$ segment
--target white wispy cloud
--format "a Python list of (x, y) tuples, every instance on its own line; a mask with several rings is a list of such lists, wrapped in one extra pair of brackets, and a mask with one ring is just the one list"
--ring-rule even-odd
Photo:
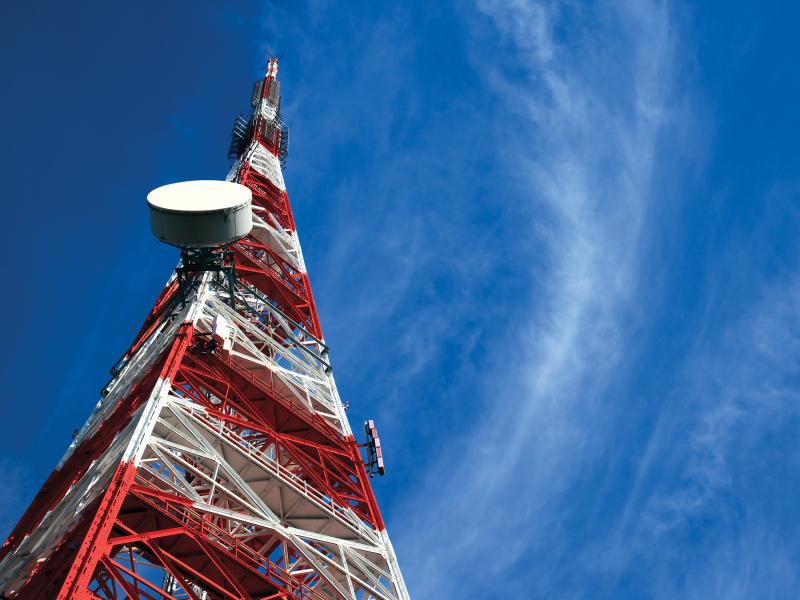
[[(623, 520), (624, 547), (614, 548), (627, 564), (645, 560), (652, 565), (651, 578), (652, 597), (723, 598), (782, 597), (800, 583), (792, 565), (797, 532), (794, 523), (783, 521), (791, 513), (794, 494), (786, 494), (785, 502), (768, 491), (785, 494), (780, 476), (793, 470), (792, 460), (783, 453), (794, 444), (796, 423), (800, 415), (800, 395), (795, 387), (800, 375), (796, 357), (800, 351), (800, 281), (796, 274), (763, 282), (754, 277), (754, 298), (730, 319), (721, 319), (717, 309), (708, 317), (716, 322), (708, 328), (701, 327), (692, 351), (686, 356), (665, 409), (669, 415), (651, 444), (653, 451), (637, 472), (637, 483), (654, 478), (653, 485), (635, 487)], [(674, 568), (681, 555), (698, 552), (697, 543), (704, 563)], [(700, 529), (704, 532), (694, 543), (687, 541), (687, 532)], [(666, 471), (666, 476), (654, 477), (655, 469)], [(788, 505), (787, 514), (780, 514), (783, 504)]]
[[(506, 595), (551, 593), (567, 550), (559, 542), (560, 503), (569, 502), (569, 491), (585, 464), (598, 459), (599, 441), (612, 433), (604, 429), (605, 392), (624, 368), (625, 340), (639, 316), (632, 302), (639, 282), (640, 241), (649, 206), (656, 192), (653, 188), (654, 157), (662, 129), (679, 117), (670, 108), (675, 43), (668, 9), (659, 3), (605, 3), (591, 8), (570, 3), (521, 1), (509, 3), (480, 2), (479, 9), (499, 34), (497, 62), (480, 55), (475, 60), (509, 110), (517, 115), (500, 154), (530, 204), (530, 235), (541, 241), (546, 250), (543, 268), (539, 257), (531, 305), (536, 307), (522, 328), (522, 335), (508, 343), (522, 348), (521, 358), (509, 361), (501, 346), (495, 347), (498, 359), (486, 367), (483, 410), (457, 448), (465, 453), (461, 458), (448, 452), (423, 489), (410, 495), (406, 508), (413, 517), (399, 544), (418, 594), (428, 597), (451, 597), (467, 585), (476, 598), (495, 590), (498, 577), (506, 581)], [(547, 567), (506, 579), (525, 555), (546, 561)]]

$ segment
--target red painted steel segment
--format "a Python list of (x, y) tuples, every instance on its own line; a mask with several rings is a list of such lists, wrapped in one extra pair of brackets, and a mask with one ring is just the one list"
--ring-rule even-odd
[(43, 485), (26, 511), (0, 550), (0, 561), (8, 553), (14, 550), (20, 541), (29, 534), (41, 521), (45, 514), (51, 510), (62, 500), (68, 489), (82, 477), (93, 462), (107, 450), (114, 438), (130, 421), (131, 417), (147, 398), (156, 380), (163, 361), (156, 363), (118, 404), (110, 415), (93, 435), (83, 440), (73, 451), (61, 467), (54, 470)]
[(85, 590), (92, 577), (97, 561), (103, 558), (108, 549), (106, 539), (113, 525), (116, 514), (121, 506), (128, 488), (134, 479), (136, 468), (132, 463), (121, 463), (118, 467), (91, 522), (56, 600), (68, 600), (75, 597), (79, 591)]
[[(85, 590), (92, 577), (97, 562), (110, 548), (107, 540), (119, 510), (134, 479), (137, 467), (132, 463), (123, 462), (117, 468), (108, 489), (104, 493), (103, 498), (85, 536), (56, 600), (67, 600), (75, 596), (78, 590)], [(173, 376), (179, 365), (182, 358), (192, 341), (194, 329), (190, 323), (183, 323), (169, 352), (159, 375), (159, 380), (166, 381)]]

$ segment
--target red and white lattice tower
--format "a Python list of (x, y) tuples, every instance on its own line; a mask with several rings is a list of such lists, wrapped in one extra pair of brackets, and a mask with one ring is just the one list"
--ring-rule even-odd
[[(95, 409), (0, 550), (0, 593), (9, 599), (134, 598), (181, 600), (310, 598), (409, 599), (371, 487), (368, 473), (334, 382), (281, 171), (288, 136), (280, 117), (276, 59), (254, 89), (251, 120), (238, 119), (231, 150), (237, 160), (227, 179), (247, 186), (252, 192), (253, 229), (245, 239), (211, 253), (217, 265), (193, 264), (188, 252), (152, 308), (137, 338), (116, 368)], [(371, 467), (382, 470), (371, 421), (367, 426)]]

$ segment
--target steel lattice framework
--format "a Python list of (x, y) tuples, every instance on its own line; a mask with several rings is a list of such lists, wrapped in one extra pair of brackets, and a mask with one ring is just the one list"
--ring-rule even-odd
[(253, 93), (251, 120), (238, 122), (232, 147), (236, 160), (228, 178), (252, 189), (254, 227), (251, 234), (223, 252), (224, 269), (188, 272), (179, 268), (160, 295), (130, 349), (117, 366), (97, 406), (0, 550), (0, 591), (9, 598), (153, 599), (178, 600), (305, 598), (409, 599), (406, 588), (333, 378), (280, 167), (286, 151), (286, 129), (281, 120), (277, 61), (272, 59)]

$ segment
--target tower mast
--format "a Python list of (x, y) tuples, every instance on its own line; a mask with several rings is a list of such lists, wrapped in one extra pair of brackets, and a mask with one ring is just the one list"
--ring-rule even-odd
[[(151, 599), (178, 600), (311, 598), (408, 600), (408, 596), (361, 454), (337, 391), (281, 171), (289, 134), (281, 118), (277, 59), (269, 59), (265, 76), (255, 83), (251, 119), (237, 119), (229, 155), (236, 160), (226, 180), (246, 186), (252, 193), (252, 231), (244, 238), (213, 250), (184, 248), (180, 264), (155, 303), (133, 344), (115, 367), (95, 409), (0, 550), (0, 593), (12, 599)], [(368, 456), (381, 458), (372, 422), (368, 423)]]

